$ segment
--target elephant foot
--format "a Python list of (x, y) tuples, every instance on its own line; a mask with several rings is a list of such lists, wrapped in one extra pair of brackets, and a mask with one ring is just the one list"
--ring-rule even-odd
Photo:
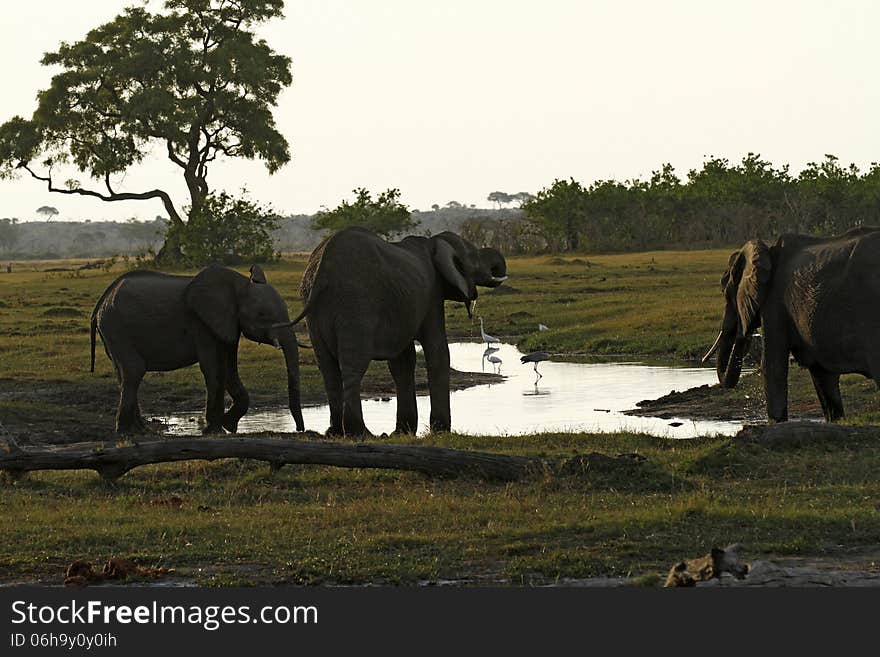
[(325, 437), (330, 438), (338, 438), (344, 436), (343, 429), (332, 426), (325, 431)]
[(392, 435), (399, 435), (397, 434), (406, 435), (413, 435), (417, 433), (417, 422), (398, 422)]
[(224, 433), (224, 428), (221, 423), (217, 425), (206, 425), (202, 431), (203, 435), (215, 435)]
[(237, 432), (238, 423), (240, 418), (232, 418), (225, 416), (222, 425), (223, 429), (233, 434)]
[(115, 428), (116, 433), (123, 435), (134, 435), (150, 433), (154, 433), (148, 422), (142, 416), (137, 416), (125, 421), (117, 421)]

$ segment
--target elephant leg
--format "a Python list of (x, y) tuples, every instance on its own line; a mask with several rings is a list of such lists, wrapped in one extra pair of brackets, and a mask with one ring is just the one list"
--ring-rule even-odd
[(139, 402), (136, 398), (135, 403), (135, 420), (134, 420), (136, 428), (140, 431), (147, 431), (148, 427), (147, 423), (142, 413), (141, 409), (139, 405)]
[(829, 422), (833, 422), (843, 417), (844, 413), (842, 401), (839, 386), (839, 374), (830, 372), (818, 366), (814, 366), (810, 368), (810, 372), (825, 418)]
[(343, 389), (341, 373), (338, 362), (318, 337), (310, 332), (311, 340), (315, 353), (318, 366), (322, 376), (330, 410), (330, 426), (326, 432), (326, 436), (343, 436)]
[(245, 415), (249, 407), (249, 395), (240, 379), (238, 371), (237, 350), (237, 343), (227, 352), (225, 380), (225, 387), (234, 402), (224, 415), (222, 425), (229, 432), (236, 433), (239, 420)]
[(788, 390), (789, 349), (787, 345), (782, 344), (772, 338), (772, 334), (769, 330), (765, 330), (765, 342), (762, 360), (762, 370), (768, 414), (769, 419), (774, 422), (783, 422), (788, 420), (787, 408)]
[(414, 374), (416, 358), (414, 343), (411, 343), (400, 355), (388, 361), (389, 370), (394, 380), (397, 396), (397, 415), (395, 433), (413, 434), (417, 432), (418, 424), (418, 413), (416, 399), (415, 378)]
[(120, 398), (116, 420), (116, 431), (122, 433), (142, 430), (145, 426), (140, 414), (137, 396), (139, 387), (146, 370), (143, 360), (137, 354), (132, 354), (119, 365), (117, 370), (120, 381)]
[(448, 346), (444, 336), (443, 340), (427, 342), (422, 342), (426, 360), (429, 390), (431, 404), (430, 427), (432, 431), (451, 431), (451, 417), (449, 392), (450, 362)]
[(340, 362), (340, 368), (342, 380), (343, 398), (343, 430), (346, 435), (357, 436), (371, 435), (364, 424), (360, 394), (362, 379), (369, 365), (369, 359), (360, 358), (353, 360)]
[(226, 355), (222, 346), (212, 341), (212, 343), (200, 346), (199, 353), (199, 363), (205, 382), (207, 395), (206, 404), (206, 425), (204, 430), (206, 434), (223, 432), (223, 423), (225, 400), (225, 385)]

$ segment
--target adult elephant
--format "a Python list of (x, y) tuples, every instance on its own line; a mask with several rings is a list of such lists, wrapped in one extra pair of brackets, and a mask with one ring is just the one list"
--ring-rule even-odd
[(818, 238), (800, 235), (784, 235), (770, 248), (760, 240), (752, 240), (731, 255), (720, 283), (727, 303), (720, 334), (704, 359), (704, 363), (717, 351), (717, 371), (721, 387), (732, 388), (737, 384), (751, 336), (758, 327), (762, 327), (764, 346), (762, 365), (768, 415), (771, 421), (787, 421), (787, 381), (790, 353), (798, 364), (809, 369), (826, 421), (834, 421), (845, 415), (838, 385), (842, 373), (860, 373), (880, 384), (880, 270), (880, 228), (860, 227), (833, 238)]
[[(282, 349), (286, 360), (290, 409), (299, 432), (304, 430), (300, 401), (297, 340), (290, 322), (286, 305), (276, 290), (268, 284), (260, 267), (252, 266), (250, 278), (225, 267), (209, 266), (193, 277), (171, 275), (145, 270), (137, 270), (122, 275), (107, 288), (95, 306), (91, 320), (91, 370), (94, 371), (96, 332), (100, 334), (106, 351), (114, 366), (121, 389), (115, 430), (125, 432), (144, 428), (137, 398), (139, 385), (146, 371), (168, 371), (199, 363), (207, 389), (205, 433), (235, 432), (239, 421), (248, 409), (249, 396), (239, 377), (237, 353), (240, 336)], [(224, 389), (232, 396), (232, 406), (224, 413)]]
[(413, 434), (419, 426), (414, 375), (416, 358), (414, 340), (420, 341), (426, 361), (431, 404), (430, 427), (437, 431), (450, 431), (449, 376), (450, 364), (445, 325), (444, 300), (464, 302), (470, 316), (473, 302), (477, 299), (477, 286), (496, 287), (507, 278), (505, 258), (496, 249), (479, 249), (453, 233), (445, 232), (429, 238), (412, 236), (390, 244), (366, 229), (348, 228), (325, 239), (311, 255), (300, 290), (306, 306), (298, 319), (308, 316), (308, 328), (329, 401), (331, 418), (328, 435), (362, 435), (368, 433), (363, 420), (360, 395), (361, 382), (371, 360), (387, 360), (397, 393), (396, 432)]

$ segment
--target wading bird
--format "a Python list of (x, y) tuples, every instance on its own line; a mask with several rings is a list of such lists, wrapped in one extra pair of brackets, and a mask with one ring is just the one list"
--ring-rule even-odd
[(487, 347), (482, 355), (481, 368), (484, 370), (485, 361), (493, 354), (499, 351), (499, 348), (495, 347)]
[(487, 347), (491, 344), (496, 344), (501, 343), (499, 339), (490, 335), (486, 334), (484, 330), (483, 319), (482, 317), (479, 317), (480, 324), (481, 330), (481, 335), (484, 342), (486, 342)]
[(536, 383), (542, 376), (538, 370), (538, 365), (539, 363), (550, 359), (550, 354), (542, 351), (535, 352), (532, 352), (521, 357), (521, 364), (534, 363), (534, 370), (537, 375)]

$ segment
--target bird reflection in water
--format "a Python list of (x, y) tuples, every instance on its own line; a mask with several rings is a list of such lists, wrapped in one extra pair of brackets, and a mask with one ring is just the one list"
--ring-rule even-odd
[(545, 388), (543, 389), (539, 388), (537, 380), (534, 384), (533, 389), (524, 389), (522, 392), (522, 396), (549, 396), (551, 393), (550, 389)]
[(500, 370), (500, 363), (502, 362), (500, 358), (494, 355), (500, 350), (496, 347), (487, 347), (482, 356), (481, 365), (481, 370), (485, 372), (485, 364), (487, 360), (493, 364), (493, 372), (495, 368), (495, 363), (499, 363), (499, 372)]

